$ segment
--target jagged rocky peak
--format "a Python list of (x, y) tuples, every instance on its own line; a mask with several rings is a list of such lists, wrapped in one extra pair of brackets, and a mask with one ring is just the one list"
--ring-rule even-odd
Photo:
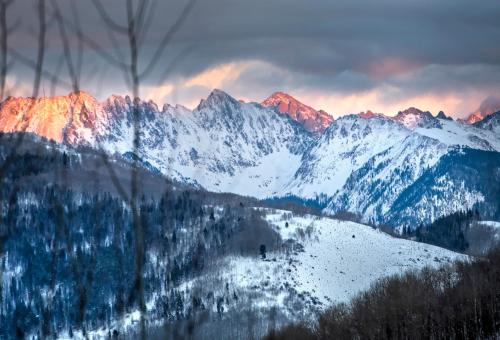
[(468, 124), (474, 124), (484, 119), (488, 116), (500, 110), (500, 97), (493, 96), (489, 96), (484, 100), (481, 103), (478, 109), (470, 114), (466, 119), (461, 119), (460, 122)]
[(428, 111), (423, 111), (415, 107), (411, 107), (405, 110), (397, 112), (398, 113), (393, 119), (409, 128), (423, 127), (425, 128), (440, 127), (439, 121)]
[(213, 108), (220, 107), (224, 105), (239, 105), (243, 104), (225, 92), (219, 89), (214, 89), (205, 100), (203, 98), (197, 108), (199, 110), (206, 108)]
[(433, 116), (427, 111), (423, 111), (415, 107), (411, 107), (407, 109), (402, 111), (397, 112), (399, 113), (397, 114), (401, 116), (414, 115), (418, 116), (423, 115), (429, 115)]
[(128, 96), (112, 95), (106, 99), (103, 103), (103, 107), (107, 110), (111, 112), (118, 113), (122, 113), (128, 111), (133, 104), (131, 98)]
[(316, 110), (309, 106), (304, 104), (288, 94), (281, 92), (275, 92), (261, 103), (264, 107), (270, 107), (276, 109), (279, 113), (286, 114), (296, 121), (303, 125), (308, 131), (315, 133), (323, 133), (329, 125), (334, 121), (333, 117), (323, 110)]
[(443, 111), (439, 111), (439, 112), (436, 117), (436, 118), (440, 119), (449, 120), (453, 120), (453, 118), (449, 116), (446, 115)]
[(112, 111), (123, 110), (127, 111), (133, 109), (134, 105), (135, 105), (141, 110), (147, 109), (153, 112), (159, 112), (159, 109), (156, 103), (152, 100), (143, 100), (140, 98), (135, 98), (133, 101), (130, 96), (112, 95), (106, 99), (103, 104), (104, 107)]
[(101, 104), (91, 95), (84, 91), (76, 91), (64, 96), (41, 97), (37, 98), (27, 97), (9, 97), (1, 104), (0, 111), (0, 129), (4, 132), (10, 132), (23, 131), (35, 133), (39, 135), (59, 142), (66, 141), (70, 142), (75, 138), (86, 130), (92, 130), (101, 121), (107, 119), (107, 116), (103, 109)]
[(372, 110), (366, 110), (368, 111), (358, 113), (358, 115), (359, 117), (367, 119), (375, 117), (384, 117), (386, 116), (382, 113), (377, 113), (370, 111)]
[(485, 118), (473, 124), (476, 127), (487, 130), (493, 131), (497, 133), (497, 135), (500, 134), (500, 110), (489, 115)]

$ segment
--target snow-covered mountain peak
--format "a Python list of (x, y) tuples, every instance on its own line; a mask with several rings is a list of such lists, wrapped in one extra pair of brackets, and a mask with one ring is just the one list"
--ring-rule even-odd
[(162, 108), (162, 112), (166, 112), (172, 109), (173, 108), (172, 105), (168, 104), (169, 103), (165, 103)]
[(430, 128), (431, 127), (439, 127), (439, 121), (428, 111), (423, 111), (415, 107), (411, 107), (405, 110), (399, 112), (393, 119), (398, 122), (399, 122), (409, 128), (424, 127)]
[(323, 133), (329, 125), (335, 120), (325, 110), (316, 110), (309, 106), (304, 104), (288, 94), (281, 92), (275, 92), (261, 103), (264, 107), (270, 107), (282, 114), (286, 114), (294, 120), (298, 122), (302, 125), (309, 131), (315, 133)]
[(459, 121), (463, 123), (471, 125), (481, 121), (483, 118), (483, 116), (478, 112), (473, 112), (475, 113), (471, 113), (466, 119), (460, 119)]
[(199, 104), (195, 110), (201, 110), (207, 108), (217, 108), (226, 107), (237, 106), (244, 103), (242, 103), (223, 91), (218, 89), (214, 89), (209, 95), (206, 99), (202, 99)]

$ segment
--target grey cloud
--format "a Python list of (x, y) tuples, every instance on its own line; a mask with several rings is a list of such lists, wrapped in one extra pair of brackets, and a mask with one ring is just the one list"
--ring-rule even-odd
[[(477, 90), (493, 92), (499, 88), (500, 49), (495, 42), (500, 34), (500, 2), (496, 0), (485, 0), (473, 3), (467, 0), (416, 1), (384, 0), (379, 1), (363, 0), (356, 1), (264, 0), (199, 0), (146, 84), (153, 85), (161, 81), (159, 77), (177, 55), (181, 55), (168, 75), (173, 79), (182, 79), (222, 63), (246, 60), (262, 60), (286, 71), (281, 73), (251, 70), (243, 74), (233, 85), (236, 89), (245, 88), (259, 96), (266, 89), (275, 87), (351, 93), (388, 85), (401, 90), (386, 94), (388, 100), (428, 91), (454, 91)], [(142, 60), (148, 60), (157, 43), (182, 9), (185, 1), (157, 1), (148, 37), (141, 49)], [(33, 56), (36, 50), (33, 38), (29, 32), (37, 27), (33, 17), (33, 5), (30, 1), (18, 0), (14, 5), (11, 21), (18, 17), (23, 19), (23, 25), (10, 42), (26, 55)], [(76, 1), (76, 7), (85, 32), (112, 53), (113, 49), (102, 21), (88, 1)], [(85, 71), (92, 69), (106, 69), (108, 74), (102, 87), (122, 92), (126, 87), (122, 78), (91, 51), (85, 51)], [(47, 60), (47, 66), (53, 69), (61, 49), (56, 25), (49, 28), (49, 51), (53, 56)], [(103, 1), (109, 14), (122, 24), (125, 11), (122, 1)], [(65, 14), (71, 19), (71, 1), (58, 1)], [(402, 61), (403, 67), (386, 67), (386, 60)], [(123, 39), (117, 43), (125, 48), (127, 42)], [(27, 77), (28, 72), (19, 70), (21, 77)]]

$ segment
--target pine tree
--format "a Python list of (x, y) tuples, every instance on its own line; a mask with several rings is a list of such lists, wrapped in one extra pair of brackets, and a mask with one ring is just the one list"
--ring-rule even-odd
[(259, 249), (260, 253), (262, 259), (266, 259), (266, 248), (265, 244), (261, 244)]

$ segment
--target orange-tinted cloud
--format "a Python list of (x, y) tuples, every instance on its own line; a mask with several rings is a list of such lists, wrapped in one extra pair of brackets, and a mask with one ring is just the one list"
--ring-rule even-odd
[(300, 96), (304, 102), (314, 107), (323, 109), (337, 117), (345, 114), (356, 113), (368, 110), (375, 112), (379, 112), (389, 115), (394, 115), (399, 111), (413, 106), (423, 110), (429, 111), (435, 114), (441, 110), (452, 116), (462, 118), (466, 116), (465, 112), (470, 112), (474, 110), (484, 97), (479, 93), (474, 93), (466, 94), (460, 93), (434, 94), (428, 93), (412, 96), (399, 100), (387, 101), (383, 92), (389, 89), (381, 87), (368, 91), (355, 93), (346, 95), (333, 94), (329, 94), (301, 93)]
[(388, 57), (375, 61), (369, 64), (367, 73), (371, 76), (377, 79), (382, 79), (388, 76), (398, 75), (402, 75), (407, 74), (416, 69), (419, 65), (414, 62), (400, 58), (392, 57)]

